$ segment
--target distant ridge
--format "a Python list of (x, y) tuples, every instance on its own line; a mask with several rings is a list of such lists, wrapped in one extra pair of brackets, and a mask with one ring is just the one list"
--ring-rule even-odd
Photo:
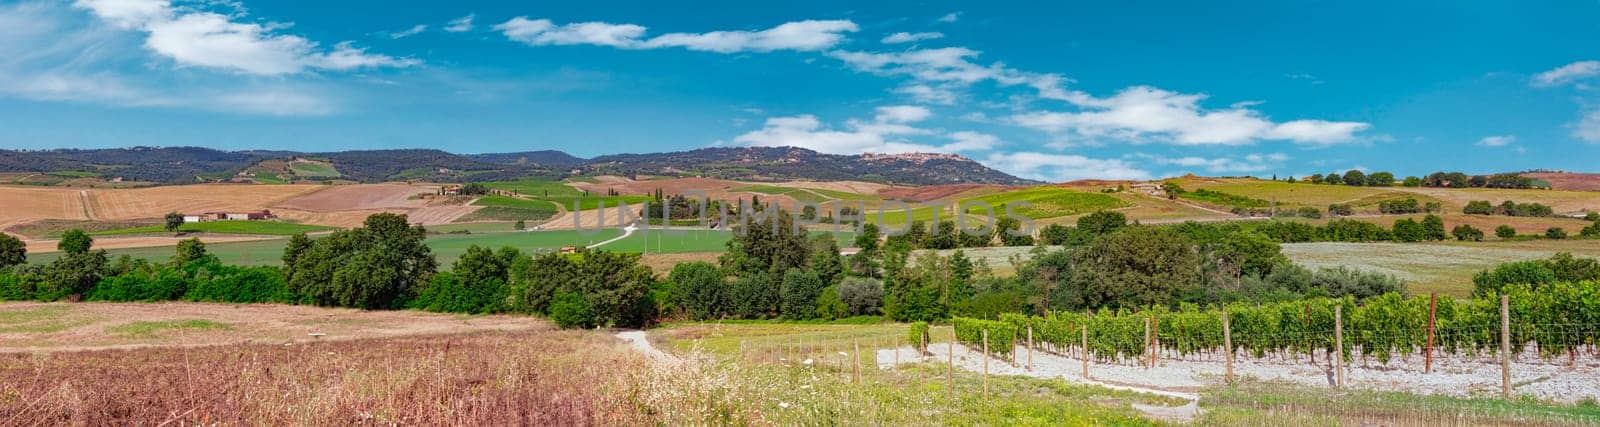
[(608, 155), (585, 159), (555, 150), (504, 153), (458, 154), (432, 149), (359, 150), (321, 153), (286, 151), (227, 151), (198, 147), (135, 147), (110, 149), (0, 150), (0, 173), (85, 173), (108, 179), (167, 184), (206, 182), (252, 182), (257, 163), (301, 158), (328, 162), (340, 172), (340, 179), (361, 182), (412, 180), (451, 182), (484, 181), (526, 178), (556, 178), (573, 175), (633, 175), (697, 176), (756, 181), (806, 180), (827, 181), (850, 180), (913, 185), (956, 184), (993, 184), (1012, 185), (1037, 183), (1001, 172), (958, 155), (932, 153), (833, 155), (796, 147), (718, 147), (676, 152)]

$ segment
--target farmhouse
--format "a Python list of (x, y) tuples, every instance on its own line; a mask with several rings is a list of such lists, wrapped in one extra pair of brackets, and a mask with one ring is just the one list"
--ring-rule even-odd
[(191, 223), (226, 220), (237, 220), (252, 221), (272, 219), (277, 217), (269, 210), (264, 209), (260, 211), (248, 212), (208, 212), (196, 215), (185, 215), (183, 220), (187, 223)]

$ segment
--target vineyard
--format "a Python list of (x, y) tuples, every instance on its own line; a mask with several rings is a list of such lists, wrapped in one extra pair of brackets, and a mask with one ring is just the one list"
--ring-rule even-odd
[[(1263, 305), (1230, 305), (1225, 307), (1233, 351), (1257, 357), (1332, 354), (1336, 347), (1336, 311), (1342, 311), (1342, 353), (1347, 360), (1362, 357), (1385, 363), (1397, 356), (1415, 354), (1430, 348), (1437, 352), (1469, 356), (1496, 355), (1501, 345), (1501, 304), (1497, 295), (1461, 301), (1445, 298), (1432, 302), (1428, 296), (1407, 297), (1392, 293), (1365, 300), (1319, 298)], [(1151, 350), (1176, 357), (1215, 356), (1224, 353), (1224, 311), (1187, 305), (1175, 311), (1159, 307), (1137, 312), (1125, 311), (1093, 313), (1054, 312), (1046, 316), (1002, 315), (1000, 320), (952, 319), (958, 341), (975, 348), (983, 345), (983, 330), (988, 328), (990, 352), (1008, 355), (1009, 343), (1031, 326), (1033, 341), (1046, 351), (1062, 354), (1085, 352), (1102, 362), (1119, 362), (1147, 358)], [(1583, 353), (1600, 356), (1600, 281), (1506, 288), (1503, 295), (1508, 296), (1510, 352), (1534, 351), (1547, 360), (1563, 356), (1572, 359)], [(1430, 303), (1435, 306), (1430, 328)]]

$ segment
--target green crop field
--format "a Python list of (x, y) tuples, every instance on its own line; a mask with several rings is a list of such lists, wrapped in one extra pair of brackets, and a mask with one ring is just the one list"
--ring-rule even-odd
[(537, 221), (547, 219), (556, 215), (560, 211), (552, 202), (541, 200), (533, 200), (494, 195), (478, 198), (473, 204), (484, 208), (458, 219), (463, 222), (476, 221)]
[[(1003, 216), (1005, 212), (1004, 205), (1021, 201), (1030, 202), (1032, 206), (1024, 208), (1014, 208), (1014, 213), (1034, 219), (1043, 219), (1080, 214), (1129, 206), (1128, 202), (1105, 194), (1084, 192), (1051, 187), (1039, 187), (1029, 189), (984, 195), (968, 201), (980, 201), (988, 204), (995, 209), (995, 216)], [(968, 207), (968, 214), (984, 214), (984, 209)]]
[[(273, 239), (239, 242), (212, 243), (206, 245), (208, 252), (217, 256), (220, 261), (230, 264), (259, 266), (260, 265), (280, 265), (283, 252), (288, 240), (284, 238), (273, 238)], [(113, 259), (125, 255), (138, 259), (143, 259), (155, 262), (168, 262), (175, 252), (175, 246), (161, 246), (157, 247), (125, 248), (106, 250)], [(60, 252), (28, 253), (28, 262), (37, 264), (48, 263), (60, 257)]]
[[(194, 232), (224, 234), (270, 235), (289, 235), (331, 230), (335, 227), (271, 221), (215, 221), (213, 222), (186, 223), (177, 230), (181, 232)], [(164, 225), (153, 225), (141, 227), (90, 232), (91, 235), (102, 236), (141, 234), (168, 233)]]
[[(585, 246), (614, 238), (622, 234), (620, 229), (600, 229), (587, 235), (573, 230), (525, 232), (507, 232), (431, 235), (425, 240), (439, 261), (441, 269), (447, 269), (472, 245), (494, 248), (509, 246), (525, 251), (552, 250), (565, 246)], [(207, 251), (217, 256), (222, 262), (244, 265), (280, 265), (283, 250), (288, 240), (279, 238), (256, 241), (215, 243), (207, 244)], [(173, 246), (113, 249), (107, 251), (113, 258), (124, 255), (156, 262), (166, 262), (176, 252)], [(47, 263), (59, 257), (59, 252), (29, 254), (28, 260), (33, 263)]]
[(489, 188), (514, 192), (538, 200), (546, 201), (560, 205), (562, 209), (572, 210), (575, 204), (579, 210), (590, 210), (598, 208), (600, 203), (604, 202), (608, 208), (629, 204), (641, 203), (650, 200), (649, 196), (635, 195), (609, 196), (591, 194), (587, 196), (581, 191), (562, 182), (536, 179), (526, 179), (514, 181), (484, 182)]
[(297, 162), (290, 164), (290, 169), (296, 176), (303, 177), (338, 177), (342, 175), (333, 166), (324, 164), (314, 163)]
[(748, 192), (787, 196), (799, 201), (813, 203), (820, 203), (837, 200), (842, 201), (876, 201), (881, 199), (874, 196), (833, 190), (810, 188), (788, 187), (769, 185), (752, 185), (743, 187), (735, 188), (731, 191)]

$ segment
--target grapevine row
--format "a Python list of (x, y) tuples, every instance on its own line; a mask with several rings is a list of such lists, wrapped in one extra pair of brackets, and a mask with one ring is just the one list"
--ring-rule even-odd
[[(1365, 300), (1359, 305), (1352, 299), (1317, 298), (1260, 305), (1235, 304), (1226, 306), (1234, 351), (1249, 355), (1329, 353), (1334, 350), (1335, 306), (1342, 306), (1344, 343), (1343, 354), (1350, 358), (1355, 353), (1387, 363), (1393, 356), (1410, 354), (1428, 345), (1429, 296), (1405, 296), (1392, 293)], [(998, 321), (959, 318), (953, 319), (958, 341), (975, 348), (982, 345), (982, 329), (989, 328), (991, 352), (1006, 354), (1012, 337), (1032, 326), (1035, 341), (1061, 351), (1083, 351), (1082, 328), (1087, 325), (1087, 353), (1104, 361), (1146, 356), (1149, 349), (1147, 322), (1153, 323), (1160, 349), (1181, 355), (1220, 352), (1224, 346), (1221, 310), (1186, 305), (1174, 310), (1158, 307), (1136, 312), (1125, 310), (1095, 313), (1053, 312), (1046, 316), (1002, 315)], [(1600, 345), (1600, 282), (1546, 284), (1538, 287), (1510, 286), (1503, 290), (1509, 298), (1512, 352), (1535, 349), (1544, 357), (1568, 355), (1582, 347)], [(1500, 305), (1498, 295), (1461, 301), (1440, 297), (1435, 313), (1434, 346), (1440, 352), (1471, 355), (1495, 353), (1500, 345)]]

